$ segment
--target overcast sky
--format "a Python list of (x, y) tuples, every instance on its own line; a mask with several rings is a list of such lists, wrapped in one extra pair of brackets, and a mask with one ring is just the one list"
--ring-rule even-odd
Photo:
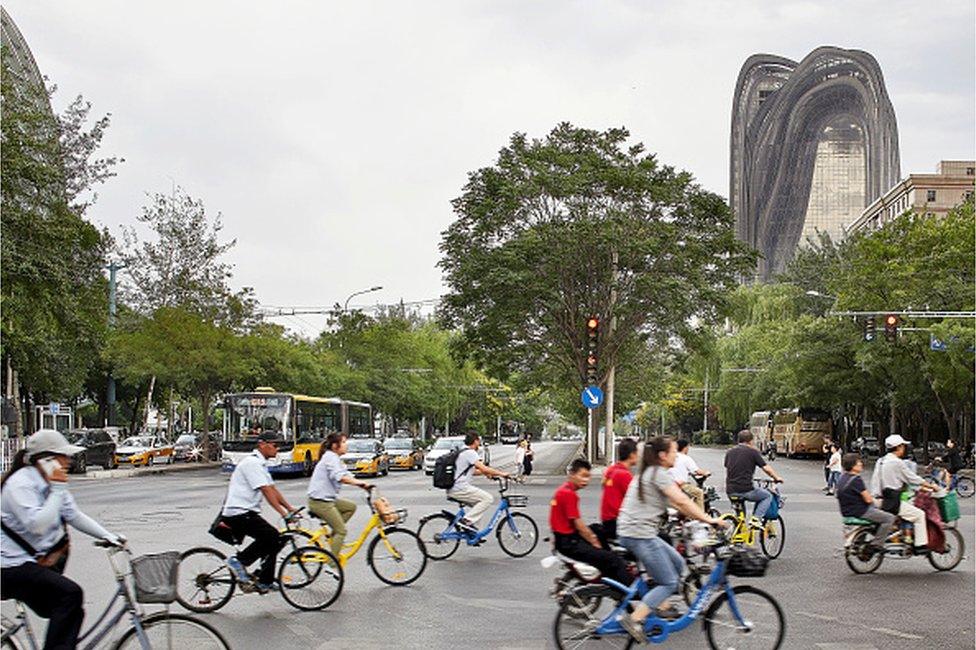
[[(385, 289), (352, 304), (435, 298), (443, 292), (437, 261), (440, 234), (453, 218), (449, 201), (458, 195), (469, 171), (491, 163), (514, 130), (541, 137), (560, 121), (598, 129), (623, 125), (663, 161), (691, 171), (705, 188), (728, 197), (730, 101), (739, 68), (749, 55), (763, 51), (799, 60), (820, 44), (863, 49), (879, 60), (898, 120), (902, 173), (933, 171), (939, 159), (974, 158), (974, 5), (973, 0), (817, 2), (762, 1), (394, 2), (173, 2), (7, 0), (4, 4), (32, 49), (41, 71), (59, 86), (58, 109), (80, 92), (113, 121), (102, 151), (126, 158), (116, 177), (99, 189), (100, 199), (89, 215), (117, 235), (122, 224), (133, 224), (148, 192), (169, 191), (174, 181), (223, 217), (226, 235), (238, 239), (231, 254), (237, 286), (251, 286), (266, 305), (330, 305), (363, 288), (382, 284)], [(314, 335), (318, 319), (281, 319), (289, 326)]]

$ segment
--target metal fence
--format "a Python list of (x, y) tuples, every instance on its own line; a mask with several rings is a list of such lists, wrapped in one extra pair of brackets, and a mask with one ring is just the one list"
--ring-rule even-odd
[(0, 457), (0, 473), (5, 473), (8, 469), (15, 455), (24, 445), (24, 438), (14, 437), (2, 439), (2, 457)]

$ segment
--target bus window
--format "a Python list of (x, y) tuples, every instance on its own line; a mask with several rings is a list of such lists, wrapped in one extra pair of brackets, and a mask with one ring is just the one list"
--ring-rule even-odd
[(351, 437), (372, 437), (373, 434), (372, 425), (371, 411), (369, 406), (365, 406), (352, 404), (347, 404), (347, 411), (349, 420), (348, 425), (349, 425), (348, 432)]
[(302, 443), (317, 442), (323, 440), (328, 433), (337, 430), (340, 409), (339, 404), (314, 402), (299, 402), (296, 409), (296, 424), (297, 442)]

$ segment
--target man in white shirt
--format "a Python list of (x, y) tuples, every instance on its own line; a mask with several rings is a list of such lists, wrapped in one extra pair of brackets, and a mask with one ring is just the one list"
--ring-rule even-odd
[[(277, 588), (274, 582), (276, 556), (287, 541), (277, 530), (260, 516), (262, 496), (282, 517), (286, 517), (294, 510), (276, 487), (266, 465), (266, 459), (276, 456), (280, 439), (276, 433), (267, 431), (260, 434), (254, 451), (238, 463), (231, 476), (226, 499), (222, 511), (223, 522), (231, 528), (237, 538), (251, 537), (255, 540), (236, 556), (229, 557), (225, 563), (234, 572), (244, 591), (255, 588), (262, 593)], [(262, 560), (255, 584), (245, 568), (259, 559)]]
[(707, 477), (710, 473), (699, 468), (697, 464), (688, 454), (690, 450), (690, 444), (688, 440), (680, 439), (677, 443), (677, 452), (674, 464), (669, 470), (670, 475), (684, 493), (688, 495), (704, 511), (704, 491), (690, 481), (691, 475)]
[(481, 445), (481, 440), (478, 433), (471, 431), (465, 435), (466, 448), (457, 456), (454, 486), (447, 491), (448, 496), (461, 502), (466, 506), (465, 515), (459, 522), (458, 527), (462, 530), (473, 533), (477, 532), (477, 522), (485, 511), (491, 506), (493, 499), (491, 494), (472, 485), (472, 477), (476, 473), (491, 477), (508, 477), (512, 475), (487, 466), (481, 462), (478, 452)]
[[(900, 492), (909, 486), (917, 486), (935, 491), (938, 487), (925, 481), (909, 468), (903, 459), (907, 449), (908, 441), (895, 434), (887, 437), (885, 443), (888, 453), (876, 462), (871, 482), (871, 493), (874, 497), (883, 499), (885, 489)], [(928, 543), (925, 512), (908, 501), (899, 500), (897, 511), (886, 510), (913, 524), (914, 534), (914, 544), (916, 552), (926, 552)]]

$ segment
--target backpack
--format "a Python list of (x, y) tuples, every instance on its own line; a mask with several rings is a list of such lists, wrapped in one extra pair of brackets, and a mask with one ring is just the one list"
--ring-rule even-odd
[[(448, 490), (454, 487), (456, 479), (456, 465), (459, 454), (467, 448), (457, 448), (438, 458), (435, 462), (433, 473), (433, 487)], [(470, 471), (473, 465), (465, 471)]]

